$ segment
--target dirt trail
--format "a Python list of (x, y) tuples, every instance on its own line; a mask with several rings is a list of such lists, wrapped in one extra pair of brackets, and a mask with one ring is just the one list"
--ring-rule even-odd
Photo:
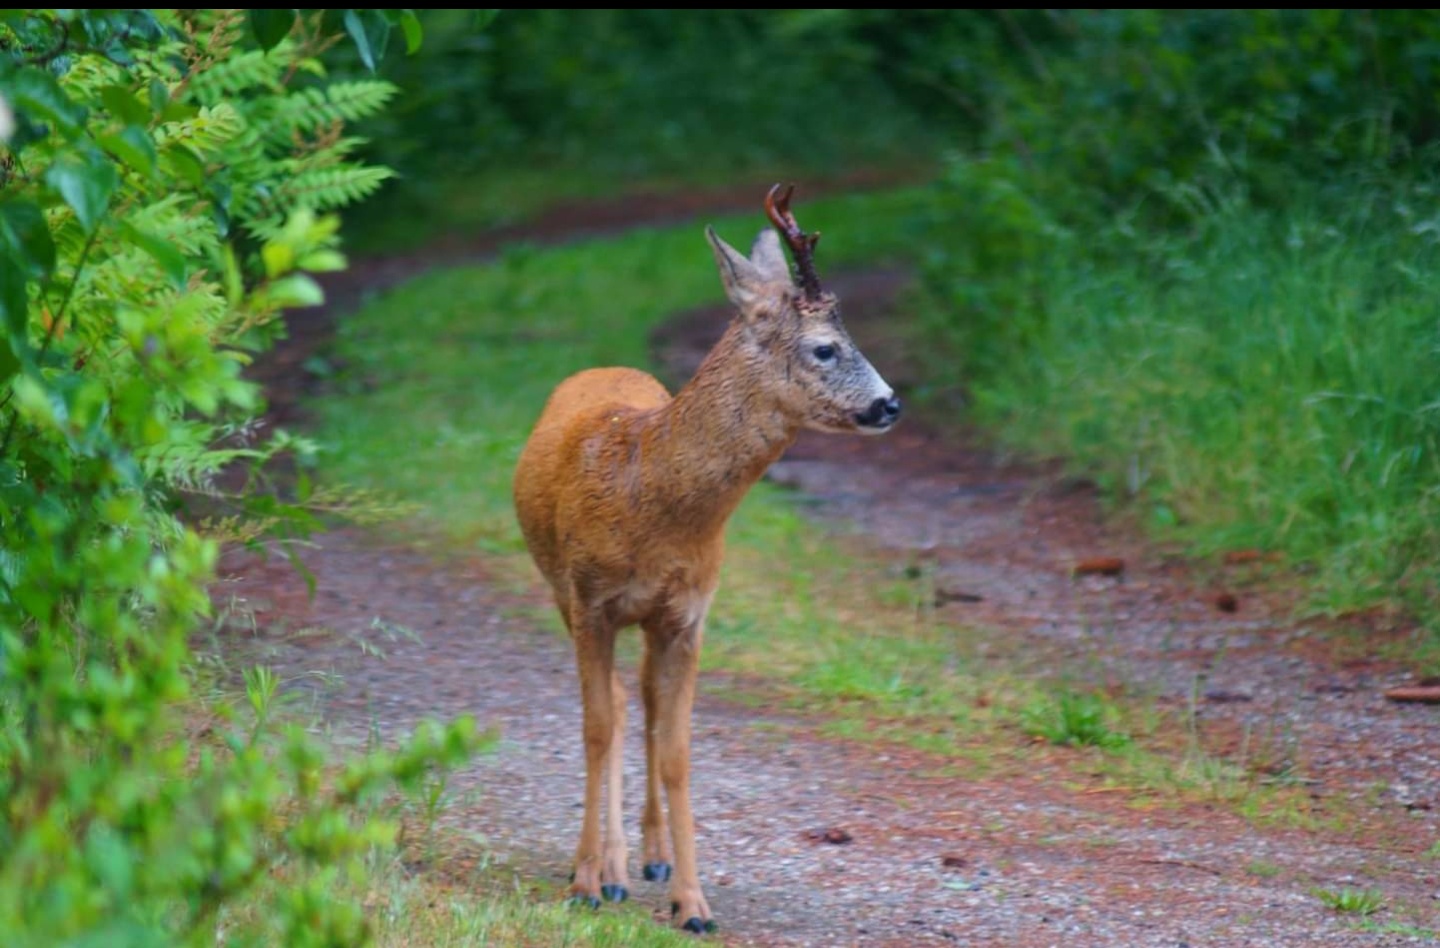
[[(726, 943), (838, 945), (1361, 945), (1421, 943), (1414, 934), (1365, 932), (1319, 905), (1310, 888), (1381, 888), (1393, 905), (1378, 921), (1440, 926), (1440, 860), (1424, 856), (1440, 829), (1435, 709), (1389, 705), (1378, 695), (1388, 670), (1372, 663), (1341, 664), (1278, 616), (1279, 596), (1242, 586), (1238, 571), (1207, 576), (1173, 563), (1101, 520), (1093, 494), (1044, 468), (1001, 464), (982, 450), (905, 425), (884, 439), (803, 438), (771, 475), (814, 496), (818, 521), (860, 530), (876, 543), (932, 562), (956, 620), (992, 629), (997, 650), (1032, 652), (1036, 668), (1068, 669), (1168, 702), (1184, 702), (1200, 680), (1202, 726), (1217, 732), (1285, 733), (1288, 762), (1321, 795), (1352, 799), (1356, 825), (1322, 832), (1256, 828), (1226, 811), (1201, 805), (1149, 809), (1124, 795), (1078, 785), (1059, 755), (1037, 752), (1030, 775), (972, 779), (958, 763), (905, 749), (822, 739), (813, 720), (763, 711), (764, 684), (702, 677), (694, 753), (694, 795), (704, 883)], [(475, 562), (435, 562), (405, 544), (343, 530), (323, 536), (303, 557), (319, 581), (313, 602), (288, 565), (230, 553), (217, 595), (254, 610), (259, 632), (247, 647), (261, 648), (298, 694), (311, 694), (341, 740), (405, 733), (421, 717), (470, 713), (502, 733), (501, 748), (456, 776), (444, 826), (460, 839), (478, 833), (485, 849), (525, 877), (564, 881), (579, 819), (583, 766), (573, 664), (564, 638), (534, 629)], [(876, 362), (886, 368), (884, 321), (904, 275), (877, 271), (838, 283), (852, 329)], [(677, 382), (723, 327), (723, 315), (685, 313), (656, 336), (657, 352)], [(303, 385), (297, 368), (326, 334), (320, 319), (263, 370), (283, 409), (292, 411)], [(632, 686), (625, 818), (636, 846), (643, 762)], [(1099, 553), (1125, 558), (1123, 577), (1071, 580), (1074, 560)], [(663, 913), (664, 887), (641, 882), (632, 857), (632, 898)], [(841, 827), (854, 838), (844, 846), (814, 841), (811, 831)], [(1234, 614), (1215, 608), (1216, 582), (1238, 592)], [(343, 676), (337, 689), (315, 674), (329, 669)], [(375, 269), (391, 285), (401, 269)]]

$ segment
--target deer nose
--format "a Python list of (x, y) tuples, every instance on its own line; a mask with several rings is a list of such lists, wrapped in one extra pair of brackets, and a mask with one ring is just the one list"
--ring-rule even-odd
[(884, 428), (894, 423), (901, 411), (901, 404), (897, 397), (892, 396), (888, 398), (878, 398), (873, 401), (866, 411), (857, 415), (856, 420), (862, 427), (879, 428)]

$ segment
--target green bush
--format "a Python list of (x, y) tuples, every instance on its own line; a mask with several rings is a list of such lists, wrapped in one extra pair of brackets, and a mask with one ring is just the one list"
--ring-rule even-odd
[[(209, 609), (206, 593), (218, 545), (175, 515), (185, 494), (221, 495), (216, 477), (227, 464), (260, 461), (302, 444), (280, 433), (262, 441), (253, 429), (258, 396), (240, 368), (279, 332), (281, 311), (320, 300), (309, 272), (343, 268), (334, 221), (316, 214), (365, 194), (385, 172), (348, 161), (342, 122), (372, 113), (392, 90), (381, 82), (326, 84), (316, 55), (331, 39), (307, 26), (273, 28), (237, 12), (35, 11), (0, 12), (0, 236), (0, 821), (0, 927), (7, 945), (205, 943), (353, 944), (365, 940), (366, 922), (332, 885), (393, 831), (356, 807), (462, 757), (477, 743), (471, 722), (427, 728), (402, 749), (333, 766), (299, 729), (278, 734), (265, 719), (274, 679), (252, 674), (249, 694), (259, 721), (247, 729), (227, 705), (209, 709), (220, 724), (211, 735), (187, 733), (193, 659), (186, 640)], [(303, 527), (311, 519), (302, 507), (268, 504), (272, 517)], [(266, 910), (232, 918), (228, 913), (247, 897), (266, 900)], [(253, 28), (274, 47), (268, 54), (249, 47)]]
[[(970, 378), (978, 412), (1023, 447), (1068, 455), (1094, 472), (1120, 497), (1142, 493), (1157, 525), (1182, 527), (1205, 548), (1256, 545), (1283, 549), (1317, 566), (1332, 604), (1341, 607), (1412, 594), (1432, 612), (1440, 589), (1436, 497), (1440, 495), (1440, 417), (1436, 417), (1434, 360), (1440, 348), (1440, 286), (1433, 278), (1440, 256), (1432, 227), (1390, 200), (1345, 208), (1314, 199), (1287, 211), (1263, 211), (1244, 205), (1217, 213), (1192, 237), (1150, 235), (1145, 252), (1098, 266), (1081, 252), (1060, 249), (1048, 259), (1047, 278), (1031, 308), (1038, 331), (1004, 350)], [(1416, 205), (1434, 193), (1426, 189), (1413, 194)]]
[(1215, 11), (992, 12), (979, 18), (991, 45), (960, 36), (945, 49), (952, 85), (982, 119), (974, 153), (950, 162), (929, 212), (920, 325), (935, 387), (966, 390), (976, 413), (1008, 442), (1029, 451), (1067, 456), (1099, 477), (1114, 498), (1139, 498), (1144, 520), (1166, 531), (1177, 527), (1203, 551), (1233, 544), (1283, 549), (1318, 573), (1328, 606), (1340, 609), (1407, 596), (1432, 618), (1440, 607), (1440, 537), (1433, 528), (1440, 470), (1434, 402), (1435, 306), (1434, 134), (1440, 119), (1433, 88), (1440, 71), (1440, 16), (1431, 11)]

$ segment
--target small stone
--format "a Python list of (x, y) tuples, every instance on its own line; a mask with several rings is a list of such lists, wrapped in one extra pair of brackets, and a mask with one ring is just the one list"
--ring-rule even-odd
[(830, 827), (823, 829), (812, 829), (806, 833), (806, 837), (813, 842), (823, 842), (835, 845), (849, 844), (853, 839), (850, 833), (840, 827)]

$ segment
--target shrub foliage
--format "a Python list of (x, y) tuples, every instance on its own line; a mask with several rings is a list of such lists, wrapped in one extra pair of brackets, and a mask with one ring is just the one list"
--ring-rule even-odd
[[(239, 11), (0, 11), (0, 802), (0, 928), (8, 945), (206, 943), (356, 944), (366, 939), (365, 919), (335, 886), (394, 831), (361, 805), (463, 757), (477, 742), (470, 722), (425, 728), (402, 748), (333, 765), (303, 732), (268, 725), (274, 679), (262, 670), (247, 677), (254, 723), (224, 703), (206, 709), (214, 728), (193, 730), (195, 668), (188, 640), (210, 609), (207, 593), (218, 542), (176, 516), (186, 493), (219, 494), (221, 470), (306, 445), (281, 433), (259, 435), (257, 392), (241, 368), (279, 334), (283, 310), (320, 301), (311, 273), (344, 267), (330, 210), (368, 194), (387, 172), (352, 160), (344, 123), (378, 111), (394, 90), (379, 79), (329, 83), (319, 55), (336, 40), (317, 15)], [(382, 19), (350, 30), (358, 43), (408, 21), (403, 11), (369, 11)], [(270, 504), (270, 517), (303, 526), (307, 512)]]

